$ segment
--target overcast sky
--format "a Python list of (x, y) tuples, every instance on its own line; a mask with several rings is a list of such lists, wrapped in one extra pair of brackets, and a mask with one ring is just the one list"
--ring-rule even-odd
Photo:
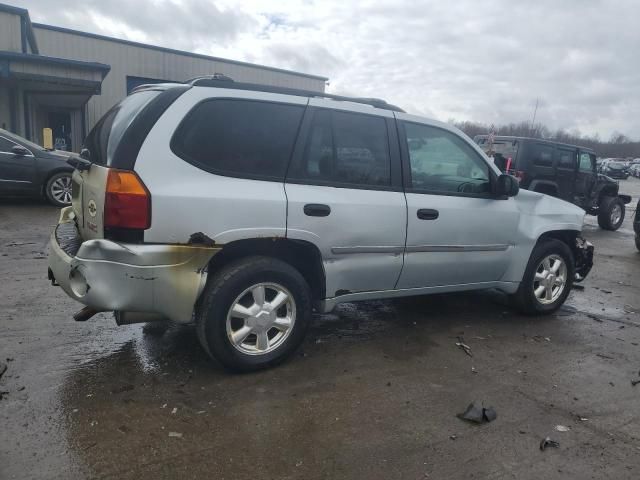
[(640, 139), (640, 0), (532, 0), (525, 2), (509, 0), (434, 0), (353, 2), (349, 0), (241, 0), (27, 0), (19, 1), (3, 0), (29, 9), (33, 22), (40, 22), (180, 49), (300, 71), (330, 77), (330, 92), (380, 97), (413, 112), (446, 121), (451, 118), (496, 123), (530, 120), (537, 97), (541, 100), (537, 118), (551, 128), (577, 129), (584, 134), (598, 134), (605, 140), (615, 131)]

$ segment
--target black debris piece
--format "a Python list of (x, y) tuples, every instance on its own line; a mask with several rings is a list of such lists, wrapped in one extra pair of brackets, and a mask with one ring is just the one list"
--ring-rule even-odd
[(553, 440), (549, 437), (545, 437), (540, 443), (540, 450), (543, 451), (547, 448), (550, 447), (557, 448), (561, 445), (557, 441)]
[(576, 284), (575, 284), (571, 287), (576, 290), (581, 290), (581, 291), (585, 289), (584, 285)]
[(477, 402), (472, 402), (463, 413), (456, 415), (461, 419), (474, 423), (480, 424), (485, 423), (489, 423), (497, 418), (497, 413), (493, 407), (484, 408), (481, 403)]
[(640, 380), (631, 380), (631, 384), (632, 386), (636, 386), (636, 385), (640, 384)]
[(0, 363), (0, 379), (4, 373), (5, 373), (7, 369), (7, 365), (5, 363), (1, 362)]

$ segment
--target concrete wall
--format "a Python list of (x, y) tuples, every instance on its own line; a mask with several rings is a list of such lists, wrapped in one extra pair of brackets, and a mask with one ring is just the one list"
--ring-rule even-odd
[(21, 16), (4, 12), (0, 12), (0, 50), (16, 52), (22, 52), (21, 20)]
[(197, 76), (216, 73), (223, 73), (238, 81), (304, 89), (315, 91), (324, 91), (325, 84), (323, 79), (300, 75), (293, 72), (277, 71), (257, 66), (241, 64), (169, 52), (165, 50), (101, 38), (92, 37), (66, 31), (61, 31), (41, 25), (33, 25), (41, 55), (46, 55), (107, 64), (111, 66), (111, 70), (103, 81), (101, 95), (94, 96), (87, 105), (87, 127), (91, 128), (108, 109), (126, 96), (126, 76), (132, 76), (174, 81), (184, 81)]

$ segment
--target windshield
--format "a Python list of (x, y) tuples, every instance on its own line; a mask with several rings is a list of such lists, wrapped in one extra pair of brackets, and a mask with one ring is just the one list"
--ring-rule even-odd
[(626, 166), (622, 163), (618, 162), (609, 162), (607, 166), (611, 168), (617, 169), (621, 169), (625, 167)]
[(108, 111), (98, 122), (89, 134), (86, 139), (83, 147), (89, 151), (89, 160), (93, 163), (110, 166), (115, 151), (126, 130), (131, 124), (141, 110), (154, 98), (160, 94), (161, 90), (143, 90), (128, 97)]

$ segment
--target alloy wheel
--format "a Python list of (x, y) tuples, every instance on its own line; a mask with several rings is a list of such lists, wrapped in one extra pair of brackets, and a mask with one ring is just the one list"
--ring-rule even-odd
[(50, 192), (52, 197), (57, 201), (64, 204), (70, 204), (72, 199), (72, 181), (70, 175), (65, 175), (67, 176), (62, 176), (56, 179), (52, 183), (50, 187)]
[(244, 354), (255, 355), (263, 355), (271, 352), (281, 346), (288, 337), (293, 329), (296, 318), (296, 308), (293, 296), (287, 289), (277, 283), (258, 283), (244, 290), (232, 303), (227, 315), (226, 330), (229, 341), (233, 347)]
[(562, 294), (566, 286), (567, 280), (567, 266), (563, 258), (556, 254), (551, 254), (543, 259), (536, 268), (533, 286), (534, 294), (538, 302), (546, 305), (555, 302)]

